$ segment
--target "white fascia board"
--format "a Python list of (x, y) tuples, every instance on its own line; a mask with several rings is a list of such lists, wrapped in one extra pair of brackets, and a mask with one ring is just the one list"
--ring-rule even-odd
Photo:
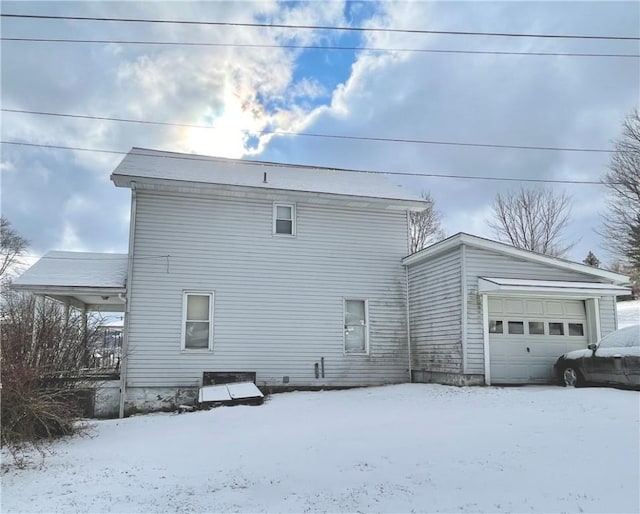
[(512, 283), (500, 283), (500, 279), (494, 279), (483, 277), (479, 279), (479, 286), (478, 290), (482, 294), (499, 295), (524, 295), (547, 296), (567, 296), (585, 298), (597, 298), (603, 296), (619, 296), (629, 294), (630, 290), (626, 288), (597, 283), (561, 282), (554, 283), (550, 281), (541, 281), (537, 284), (532, 283), (535, 281), (524, 281), (521, 283), (513, 283), (517, 281), (508, 281)]
[(498, 242), (464, 233), (459, 233), (409, 256), (403, 258), (402, 263), (407, 266), (414, 264), (465, 244), (473, 247), (487, 250), (513, 257), (539, 263), (604, 279), (612, 283), (620, 285), (628, 284), (630, 280), (627, 276), (578, 263), (525, 250), (503, 243)]
[(93, 287), (73, 286), (53, 286), (43, 285), (21, 284), (12, 284), (10, 288), (20, 291), (28, 291), (37, 294), (65, 296), (115, 296), (126, 292), (126, 287), (101, 287), (97, 288)]
[(141, 177), (112, 173), (111, 179), (117, 187), (131, 187), (131, 183), (135, 183), (137, 190), (145, 190), (199, 194), (215, 193), (223, 196), (260, 199), (267, 197), (272, 200), (289, 201), (293, 198), (316, 201), (320, 203), (348, 203), (348, 207), (363, 208), (378, 208), (383, 207), (389, 210), (408, 211), (421, 211), (428, 207), (427, 202), (402, 199), (318, 192), (293, 189), (274, 188), (199, 182), (192, 181)]

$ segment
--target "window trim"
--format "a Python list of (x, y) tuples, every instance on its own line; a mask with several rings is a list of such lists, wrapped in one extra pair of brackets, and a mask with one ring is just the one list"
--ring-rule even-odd
[[(213, 333), (214, 311), (214, 302), (215, 296), (214, 291), (185, 290), (183, 293), (183, 304), (181, 325), (181, 351), (191, 353), (209, 353), (213, 351)], [(187, 311), (188, 295), (199, 296), (209, 296), (209, 327), (208, 348), (190, 348), (186, 347), (186, 335)]]
[[(296, 237), (296, 203), (274, 202), (272, 212), (272, 235), (280, 237)], [(289, 207), (291, 210), (292, 234), (279, 233), (276, 231), (277, 213), (277, 207)]]
[[(369, 329), (370, 325), (369, 310), (369, 302), (366, 298), (344, 297), (343, 300), (342, 318), (343, 334), (343, 355), (357, 355), (361, 356), (365, 355), (369, 355), (370, 348), (369, 339)], [(347, 351), (346, 346), (346, 305), (347, 301), (355, 301), (364, 302), (365, 320), (365, 347), (364, 351)]]

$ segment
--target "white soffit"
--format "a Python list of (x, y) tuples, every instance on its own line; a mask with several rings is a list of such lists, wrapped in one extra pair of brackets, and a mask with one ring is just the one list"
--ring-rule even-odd
[(588, 298), (606, 296), (616, 296), (625, 295), (630, 293), (630, 289), (623, 287), (600, 283), (562, 281), (524, 280), (489, 277), (479, 277), (479, 292), (486, 294), (511, 294), (526, 295), (549, 296), (564, 296), (583, 297)]

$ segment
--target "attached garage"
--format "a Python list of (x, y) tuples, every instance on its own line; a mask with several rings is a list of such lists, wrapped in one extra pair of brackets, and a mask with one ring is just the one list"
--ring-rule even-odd
[(604, 270), (520, 249), (501, 243), (466, 234), (458, 234), (403, 259), (407, 270), (409, 323), (412, 379), (416, 381), (464, 384), (508, 384), (547, 383), (553, 381), (552, 368), (557, 358), (565, 352), (583, 348), (617, 328), (616, 313), (616, 296), (628, 294), (628, 277)]
[(585, 300), (503, 297), (488, 297), (488, 326), (490, 350), (490, 373), (493, 383), (527, 383), (546, 382), (552, 379), (551, 366), (558, 356), (566, 352), (586, 347), (588, 342)]

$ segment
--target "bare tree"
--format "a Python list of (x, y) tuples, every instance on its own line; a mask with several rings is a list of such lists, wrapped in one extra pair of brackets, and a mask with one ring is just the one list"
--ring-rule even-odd
[(617, 142), (609, 165), (609, 169), (602, 181), (609, 191), (608, 209), (604, 217), (604, 234), (607, 238), (606, 244), (608, 248), (613, 249), (617, 256), (631, 261), (636, 269), (640, 272), (640, 110), (636, 109), (624, 122), (622, 136)]
[(28, 241), (17, 233), (7, 218), (0, 216), (0, 281), (5, 281), (7, 272), (16, 266), (21, 264), (20, 258), (24, 254), (28, 247)]
[(493, 219), (489, 220), (488, 224), (494, 231), (498, 240), (509, 243), (516, 247), (554, 256), (562, 256), (574, 245), (564, 240), (563, 233), (569, 221), (571, 209), (570, 197), (564, 193), (556, 193), (551, 190), (542, 188), (532, 189), (522, 189), (505, 195), (498, 194), (493, 205)]
[(441, 215), (435, 206), (435, 202), (428, 192), (422, 191), (422, 197), (427, 202), (427, 206), (424, 210), (417, 212), (410, 212), (409, 226), (410, 234), (410, 253), (417, 252), (425, 247), (438, 241), (445, 238), (445, 234), (441, 225)]

